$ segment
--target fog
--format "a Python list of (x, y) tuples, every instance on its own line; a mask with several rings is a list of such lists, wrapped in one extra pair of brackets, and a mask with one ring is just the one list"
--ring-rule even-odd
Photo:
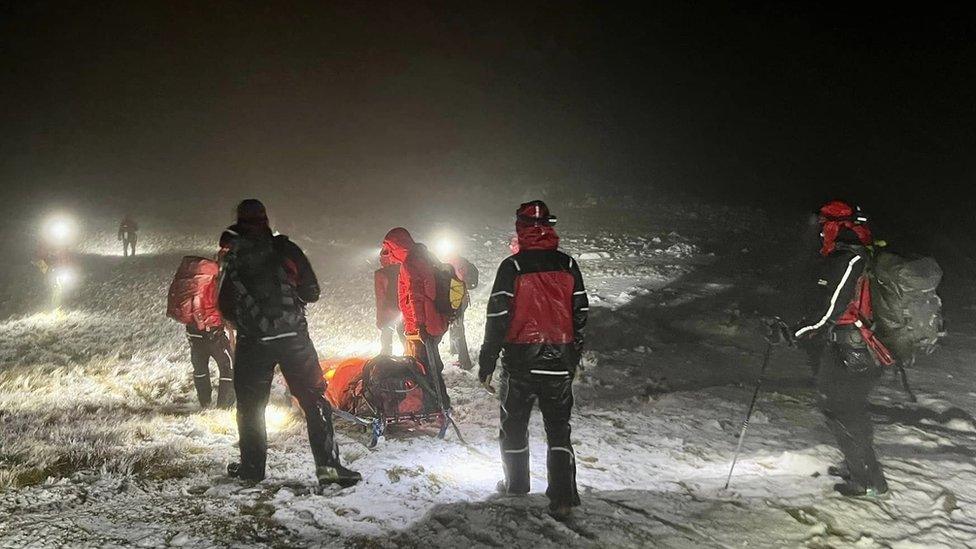
[(508, 211), (527, 194), (567, 203), (586, 196), (635, 195), (769, 205), (797, 215), (832, 196), (848, 197), (885, 214), (899, 214), (909, 202), (927, 223), (938, 222), (973, 175), (974, 115), (971, 106), (974, 52), (971, 18), (962, 13), (875, 13), (766, 5), (718, 9), (649, 4), (640, 12), (596, 4), (446, 10), (435, 4), (378, 4), (354, 8), (292, 5), (261, 9), (232, 5), (121, 5), (53, 4), (5, 6), (2, 21), (3, 158), (0, 167), (5, 208), (19, 213), (57, 203), (87, 203), (113, 211), (226, 212), (240, 198), (254, 195), (307, 215), (369, 210), (434, 215), (444, 211)]

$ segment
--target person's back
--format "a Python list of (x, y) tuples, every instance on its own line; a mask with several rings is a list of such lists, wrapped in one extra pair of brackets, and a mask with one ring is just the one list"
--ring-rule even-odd
[(400, 226), (389, 231), (384, 239), (383, 248), (389, 252), (392, 260), (401, 264), (398, 279), (398, 302), (403, 321), (406, 344), (405, 353), (425, 365), (432, 383), (439, 386), (441, 399), (445, 410), (450, 410), (450, 399), (443, 382), (442, 372), (444, 367), (437, 347), (448, 328), (446, 319), (437, 309), (435, 304), (436, 288), (432, 259), (425, 245), (416, 243), (408, 231)]
[(436, 296), (436, 285), (434, 259), (424, 244), (416, 244), (410, 250), (402, 264), (398, 283), (400, 309), (403, 314), (406, 333), (439, 338), (447, 332), (448, 324), (447, 320), (437, 308), (435, 300)]
[(374, 292), (376, 308), (376, 327), (381, 331), (381, 355), (392, 355), (392, 343), (395, 335), (403, 342), (403, 329), (398, 299), (398, 287), (400, 264), (392, 262), (389, 253), (381, 253), (380, 258), (381, 268), (374, 272)]
[[(458, 356), (458, 366), (464, 370), (471, 370), (473, 366), (466, 338), (465, 325), (465, 313), (470, 301), (470, 294), (466, 294), (455, 319), (450, 324), (449, 331), (450, 351)], [(464, 283), (467, 290), (474, 290), (479, 285), (479, 272), (476, 266), (468, 260), (456, 253), (452, 253), (444, 261), (454, 269), (455, 276)]]
[(243, 201), (238, 207), (238, 223), (227, 229), (221, 237), (222, 272), (219, 305), (225, 320), (238, 329), (235, 363), (234, 387), (238, 400), (237, 415), (241, 461), (227, 467), (230, 476), (255, 481), (263, 479), (266, 471), (267, 439), (264, 422), (264, 414), (276, 365), (280, 367), (289, 388), (304, 412), (318, 480), (322, 485), (334, 482), (344, 485), (356, 484), (362, 476), (340, 465), (332, 422), (332, 409), (325, 397), (326, 384), (316, 351), (308, 333), (304, 305), (318, 300), (320, 291), (317, 280), (309, 262), (300, 248), (285, 237), (273, 236), (263, 204), (252, 199)]
[(817, 371), (818, 402), (845, 458), (844, 464), (829, 468), (828, 473), (844, 479), (834, 487), (841, 495), (878, 497), (887, 493), (888, 487), (882, 467), (876, 456), (873, 443), (873, 424), (867, 409), (867, 398), (881, 374), (880, 365), (887, 363), (887, 349), (874, 337), (872, 329), (871, 297), (866, 272), (870, 258), (868, 247), (873, 243), (871, 231), (852, 206), (839, 201), (831, 201), (820, 209), (822, 269), (815, 284), (810, 286), (817, 299), (811, 301), (816, 304), (792, 333), (793, 338), (802, 342), (820, 336), (826, 341), (826, 358)]
[(489, 300), (485, 336), (479, 359), (479, 380), (489, 386), (500, 354), (503, 368), (499, 381), (501, 433), (500, 442), (506, 479), (499, 484), (499, 491), (511, 494), (525, 494), (530, 488), (528, 421), (535, 401), (539, 402), (547, 432), (550, 512), (558, 520), (567, 519), (573, 506), (580, 504), (575, 477), (575, 461), (569, 421), (573, 406), (572, 383), (581, 358), (588, 303), (581, 273), (574, 259), (558, 250), (558, 237), (552, 227), (556, 220), (542, 201), (534, 201), (521, 205), (517, 212), (519, 251), (502, 262), (498, 269)]
[(270, 338), (307, 331), (304, 305), (318, 301), (320, 290), (315, 274), (302, 250), (285, 236), (272, 234), (270, 228), (239, 223), (225, 231), (221, 247), (227, 251), (223, 256), (223, 278), (220, 297), (221, 309), (242, 335), (247, 337)]

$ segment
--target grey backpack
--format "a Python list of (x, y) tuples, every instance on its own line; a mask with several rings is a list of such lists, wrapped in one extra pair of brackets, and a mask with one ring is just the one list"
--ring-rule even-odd
[(881, 250), (874, 257), (871, 270), (871, 292), (876, 334), (891, 350), (896, 358), (903, 364), (910, 365), (919, 353), (928, 354), (934, 351), (938, 341), (944, 335), (942, 303), (936, 291), (944, 272), (932, 257), (904, 256)]
[(255, 336), (272, 336), (304, 329), (306, 325), (303, 306), (293, 285), (289, 283), (284, 264), (284, 258), (280, 250), (287, 239), (282, 236), (270, 238), (238, 238), (225, 258), (224, 273), (226, 281), (234, 285), (238, 298), (235, 315), (238, 327), (244, 334)]

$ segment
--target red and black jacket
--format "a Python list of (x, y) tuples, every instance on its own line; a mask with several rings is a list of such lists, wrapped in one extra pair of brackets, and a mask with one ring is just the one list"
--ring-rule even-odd
[(506, 371), (551, 376), (574, 376), (580, 361), (588, 312), (588, 301), (579, 266), (571, 256), (557, 250), (558, 238), (550, 227), (530, 227), (520, 230), (520, 252), (504, 260), (498, 269), (488, 304), (486, 330), (479, 360), (479, 377), (485, 378), (490, 375), (499, 356)]

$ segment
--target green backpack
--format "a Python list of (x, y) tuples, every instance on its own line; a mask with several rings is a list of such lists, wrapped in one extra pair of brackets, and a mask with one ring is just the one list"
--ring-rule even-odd
[(920, 256), (904, 256), (882, 250), (874, 255), (870, 272), (871, 282), (871, 292), (876, 334), (892, 352), (897, 360), (904, 365), (911, 365), (919, 353), (926, 354), (933, 352), (940, 338), (945, 335), (943, 326), (942, 303), (936, 291), (944, 272), (933, 258)]

